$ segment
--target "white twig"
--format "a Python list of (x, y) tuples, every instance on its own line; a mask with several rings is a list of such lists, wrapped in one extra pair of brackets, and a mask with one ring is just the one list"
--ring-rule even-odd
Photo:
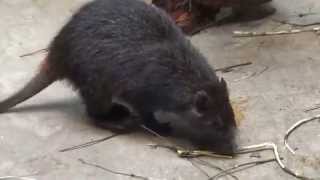
[(254, 151), (255, 150), (273, 150), (274, 155), (278, 165), (280, 166), (282, 170), (291, 175), (297, 178), (303, 179), (306, 180), (312, 180), (312, 178), (309, 178), (295, 172), (285, 166), (281, 159), (279, 155), (278, 148), (276, 144), (271, 142), (267, 142), (265, 143), (249, 146), (243, 147), (240, 149), (239, 150), (238, 154), (240, 154)]
[(0, 180), (36, 180), (33, 178), (24, 177), (18, 176), (6, 176), (4, 177), (0, 177)]
[(320, 119), (320, 115), (316, 115), (318, 116), (315, 116), (311, 118), (303, 119), (294, 124), (291, 128), (288, 129), (284, 137), (284, 144), (287, 149), (293, 154), (295, 154), (295, 152), (290, 146), (288, 143), (288, 139), (291, 133), (296, 129), (304, 124), (309, 122), (312, 121), (319, 119)]
[(273, 143), (271, 142), (267, 142), (265, 143), (254, 145), (243, 147), (242, 148), (238, 150), (239, 155), (240, 154), (253, 151), (254, 150), (273, 150), (275, 157), (277, 161), (281, 168), (285, 168), (285, 165), (283, 164), (279, 155), (277, 146)]
[(265, 36), (280, 35), (295, 34), (305, 32), (316, 32), (316, 33), (320, 32), (320, 26), (318, 27), (317, 27), (306, 29), (294, 29), (290, 30), (274, 31), (265, 32), (241, 31), (233, 31), (234, 37), (248, 37)]

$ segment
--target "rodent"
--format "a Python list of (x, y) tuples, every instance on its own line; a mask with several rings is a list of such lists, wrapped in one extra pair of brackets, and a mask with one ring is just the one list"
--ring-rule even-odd
[(222, 153), (233, 153), (235, 146), (234, 138), (236, 127), (233, 110), (230, 104), (227, 83), (223, 79), (218, 77), (203, 55), (196, 49), (164, 11), (156, 7), (137, 0), (95, 0), (80, 8), (62, 28), (50, 44), (48, 54), (34, 78), (15, 94), (0, 103), (0, 112), (4, 112), (18, 104), (30, 98), (57, 80), (68, 80), (77, 90), (82, 98), (88, 114), (97, 125), (116, 131), (124, 131), (131, 130), (140, 125), (144, 125), (158, 133), (183, 138), (190, 141), (198, 148), (211, 150)]

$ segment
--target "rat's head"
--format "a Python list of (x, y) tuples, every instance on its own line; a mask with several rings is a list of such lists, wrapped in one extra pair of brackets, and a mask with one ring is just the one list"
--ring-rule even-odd
[(222, 79), (221, 80), (213, 83), (206, 84), (195, 92), (190, 99), (186, 107), (175, 112), (167, 112), (163, 111), (156, 113), (156, 119), (162, 122), (166, 122), (169, 124), (172, 135), (178, 137), (189, 140), (197, 149), (214, 151), (218, 153), (227, 154), (232, 154), (235, 149), (235, 143), (234, 138), (236, 125), (233, 110), (230, 103), (226, 82)]

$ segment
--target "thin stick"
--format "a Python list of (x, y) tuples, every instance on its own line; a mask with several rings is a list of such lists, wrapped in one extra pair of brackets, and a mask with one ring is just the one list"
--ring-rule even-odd
[(125, 176), (133, 178), (145, 180), (149, 180), (149, 178), (143, 176), (132, 174), (125, 173), (116, 171), (109, 169), (106, 168), (100, 165), (95, 164), (87, 162), (86, 161), (82, 159), (78, 159), (81, 163), (86, 165), (94, 167), (105, 171), (110, 173), (118, 175)]
[(314, 105), (316, 106), (305, 110), (304, 111), (304, 112), (308, 112), (320, 109), (320, 104), (316, 104), (318, 105)]
[(19, 176), (3, 176), (5, 177), (0, 177), (0, 180), (36, 180), (33, 178), (31, 178)]
[[(142, 128), (152, 134), (158, 137), (168, 143), (172, 144), (173, 143), (166, 138), (162, 136), (156, 132), (147, 127), (143, 125), (141, 125), (141, 129)], [(178, 151), (178, 146), (173, 147), (175, 146), (163, 145), (148, 145), (154, 148), (156, 148), (161, 147), (166, 148), (176, 153), (178, 153), (179, 149)], [(208, 177), (210, 177), (209, 174), (200, 167), (198, 166), (194, 163), (193, 162), (190, 158), (186, 159), (191, 163), (191, 165), (198, 169), (201, 172)]]
[[(219, 173), (214, 176), (208, 179), (210, 180), (214, 180), (226, 175), (230, 175), (228, 174), (238, 172), (240, 171), (263, 164), (276, 161), (276, 159), (274, 158), (270, 159), (264, 160), (250, 162), (236, 165)], [(243, 167), (244, 167), (246, 168), (241, 169), (239, 169)], [(244, 166), (248, 166), (246, 167)]]
[(318, 116), (315, 116), (311, 118), (303, 119), (294, 124), (291, 128), (288, 129), (284, 137), (284, 144), (287, 149), (293, 154), (295, 154), (295, 152), (290, 146), (288, 143), (288, 139), (290, 135), (295, 130), (299, 127), (306, 123), (308, 123), (308, 122), (320, 119), (320, 115), (316, 115)]
[(177, 153), (178, 149), (177, 147), (166, 145), (152, 144), (148, 144), (148, 146), (155, 149), (160, 148), (162, 148), (167, 149), (176, 153)]
[(320, 23), (320, 22), (316, 22), (312, 23), (304, 24), (291, 23), (287, 21), (283, 20), (273, 19), (272, 20), (278, 23), (290, 25), (300, 27), (306, 27), (310, 26), (319, 25)]
[(180, 147), (177, 145), (173, 143), (166, 138), (162, 136), (156, 132), (147, 127), (143, 125), (141, 125), (141, 129), (142, 128), (162, 139), (170, 144), (174, 144), (176, 146), (164, 145), (159, 145), (149, 144), (148, 146), (155, 148), (157, 148), (159, 147), (168, 149), (178, 154), (180, 157), (191, 158), (202, 156), (206, 156), (218, 158), (225, 158), (232, 159), (233, 157), (228, 155), (224, 155), (218, 154), (214, 152), (205, 151), (195, 150), (185, 150), (185, 148)]
[(234, 37), (252, 37), (265, 36), (282, 35), (295, 34), (305, 32), (314, 32), (318, 33), (320, 31), (320, 27), (314, 27), (316, 28), (306, 29), (296, 29), (288, 30), (278, 31), (262, 32), (258, 32), (240, 31), (233, 31)]
[(269, 66), (265, 66), (261, 71), (255, 74), (255, 76), (259, 76), (265, 72), (269, 69)]
[(252, 62), (246, 62), (244, 63), (238, 64), (225, 67), (216, 69), (214, 70), (217, 72), (221, 71), (222, 72), (228, 72), (232, 71), (232, 69), (243, 66), (247, 66), (253, 64)]
[(259, 76), (268, 70), (270, 68), (267, 66), (265, 66), (265, 68), (259, 72), (254, 72), (248, 75), (242, 77), (238, 79), (233, 80), (234, 82), (238, 82), (243, 80), (250, 79), (248, 78)]
[(212, 27), (218, 24), (216, 22), (212, 22), (210, 23), (206, 24), (208, 25), (201, 26), (195, 29), (191, 32), (188, 34), (192, 36), (201, 32), (202, 31)]
[(177, 147), (165, 145), (161, 145), (155, 144), (157, 145), (151, 144), (147, 145), (154, 148), (163, 148), (168, 149), (176, 153), (179, 157), (188, 158), (194, 158), (202, 156), (212, 157), (217, 158), (232, 159), (233, 157), (234, 156), (218, 154), (214, 152), (205, 151), (193, 150), (185, 150), (177, 148)]
[(21, 58), (34, 55), (42, 52), (48, 52), (48, 48), (43, 48), (45, 49), (42, 49), (29, 53), (21, 55), (20, 54), (20, 58)]
[(197, 157), (204, 156), (216, 158), (231, 159), (234, 157), (230, 155), (228, 155), (218, 154), (218, 153), (206, 151), (196, 150), (178, 150), (178, 155), (182, 157)]
[(35, 176), (37, 176), (41, 174), (38, 172), (35, 173), (26, 175), (16, 176), (4, 176), (0, 177), (0, 180), (35, 180), (34, 178), (30, 178), (30, 177)]
[[(205, 166), (215, 169), (219, 171), (225, 171), (224, 169), (216, 165), (214, 165), (208, 162), (198, 158), (197, 159), (199, 162), (200, 163)], [(226, 175), (228, 175), (232, 177), (233, 179), (238, 180), (238, 179), (239, 178), (234, 175), (228, 172), (226, 172)]]
[(192, 159), (188, 159), (188, 160), (191, 164), (193, 166), (201, 172), (206, 176), (209, 178), (211, 176), (209, 174), (194, 162), (193, 161)]
[(307, 180), (311, 180), (313, 178), (309, 178), (299, 174), (287, 168), (283, 163), (279, 155), (278, 148), (274, 143), (270, 142), (266, 142), (266, 143), (259, 144), (250, 146), (244, 147), (238, 150), (238, 153), (242, 154), (247, 152), (251, 152), (255, 149), (262, 150), (273, 150), (274, 155), (278, 165), (280, 166), (283, 171), (297, 178), (299, 178)]
[(105, 137), (101, 139), (95, 140), (82, 144), (74, 146), (69, 148), (64, 148), (66, 149), (59, 150), (59, 152), (65, 152), (74, 150), (79, 149), (85, 148), (91, 146), (92, 146), (99, 143), (109, 140), (120, 135), (121, 134), (113, 134), (113, 135), (106, 137)]
[(144, 125), (141, 125), (140, 127), (150, 133), (154, 135), (164, 141), (168, 143), (172, 144), (168, 139), (162, 136), (158, 133), (149, 128)]

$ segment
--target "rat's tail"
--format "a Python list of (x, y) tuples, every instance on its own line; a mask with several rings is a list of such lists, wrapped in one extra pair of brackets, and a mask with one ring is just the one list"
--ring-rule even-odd
[(11, 96), (4, 100), (0, 102), (0, 113), (4, 112), (22, 102), (32, 97), (37, 94), (57, 80), (57, 79), (51, 71), (48, 65), (47, 59), (46, 58), (43, 64), (42, 64), (39, 72), (21, 89)]

